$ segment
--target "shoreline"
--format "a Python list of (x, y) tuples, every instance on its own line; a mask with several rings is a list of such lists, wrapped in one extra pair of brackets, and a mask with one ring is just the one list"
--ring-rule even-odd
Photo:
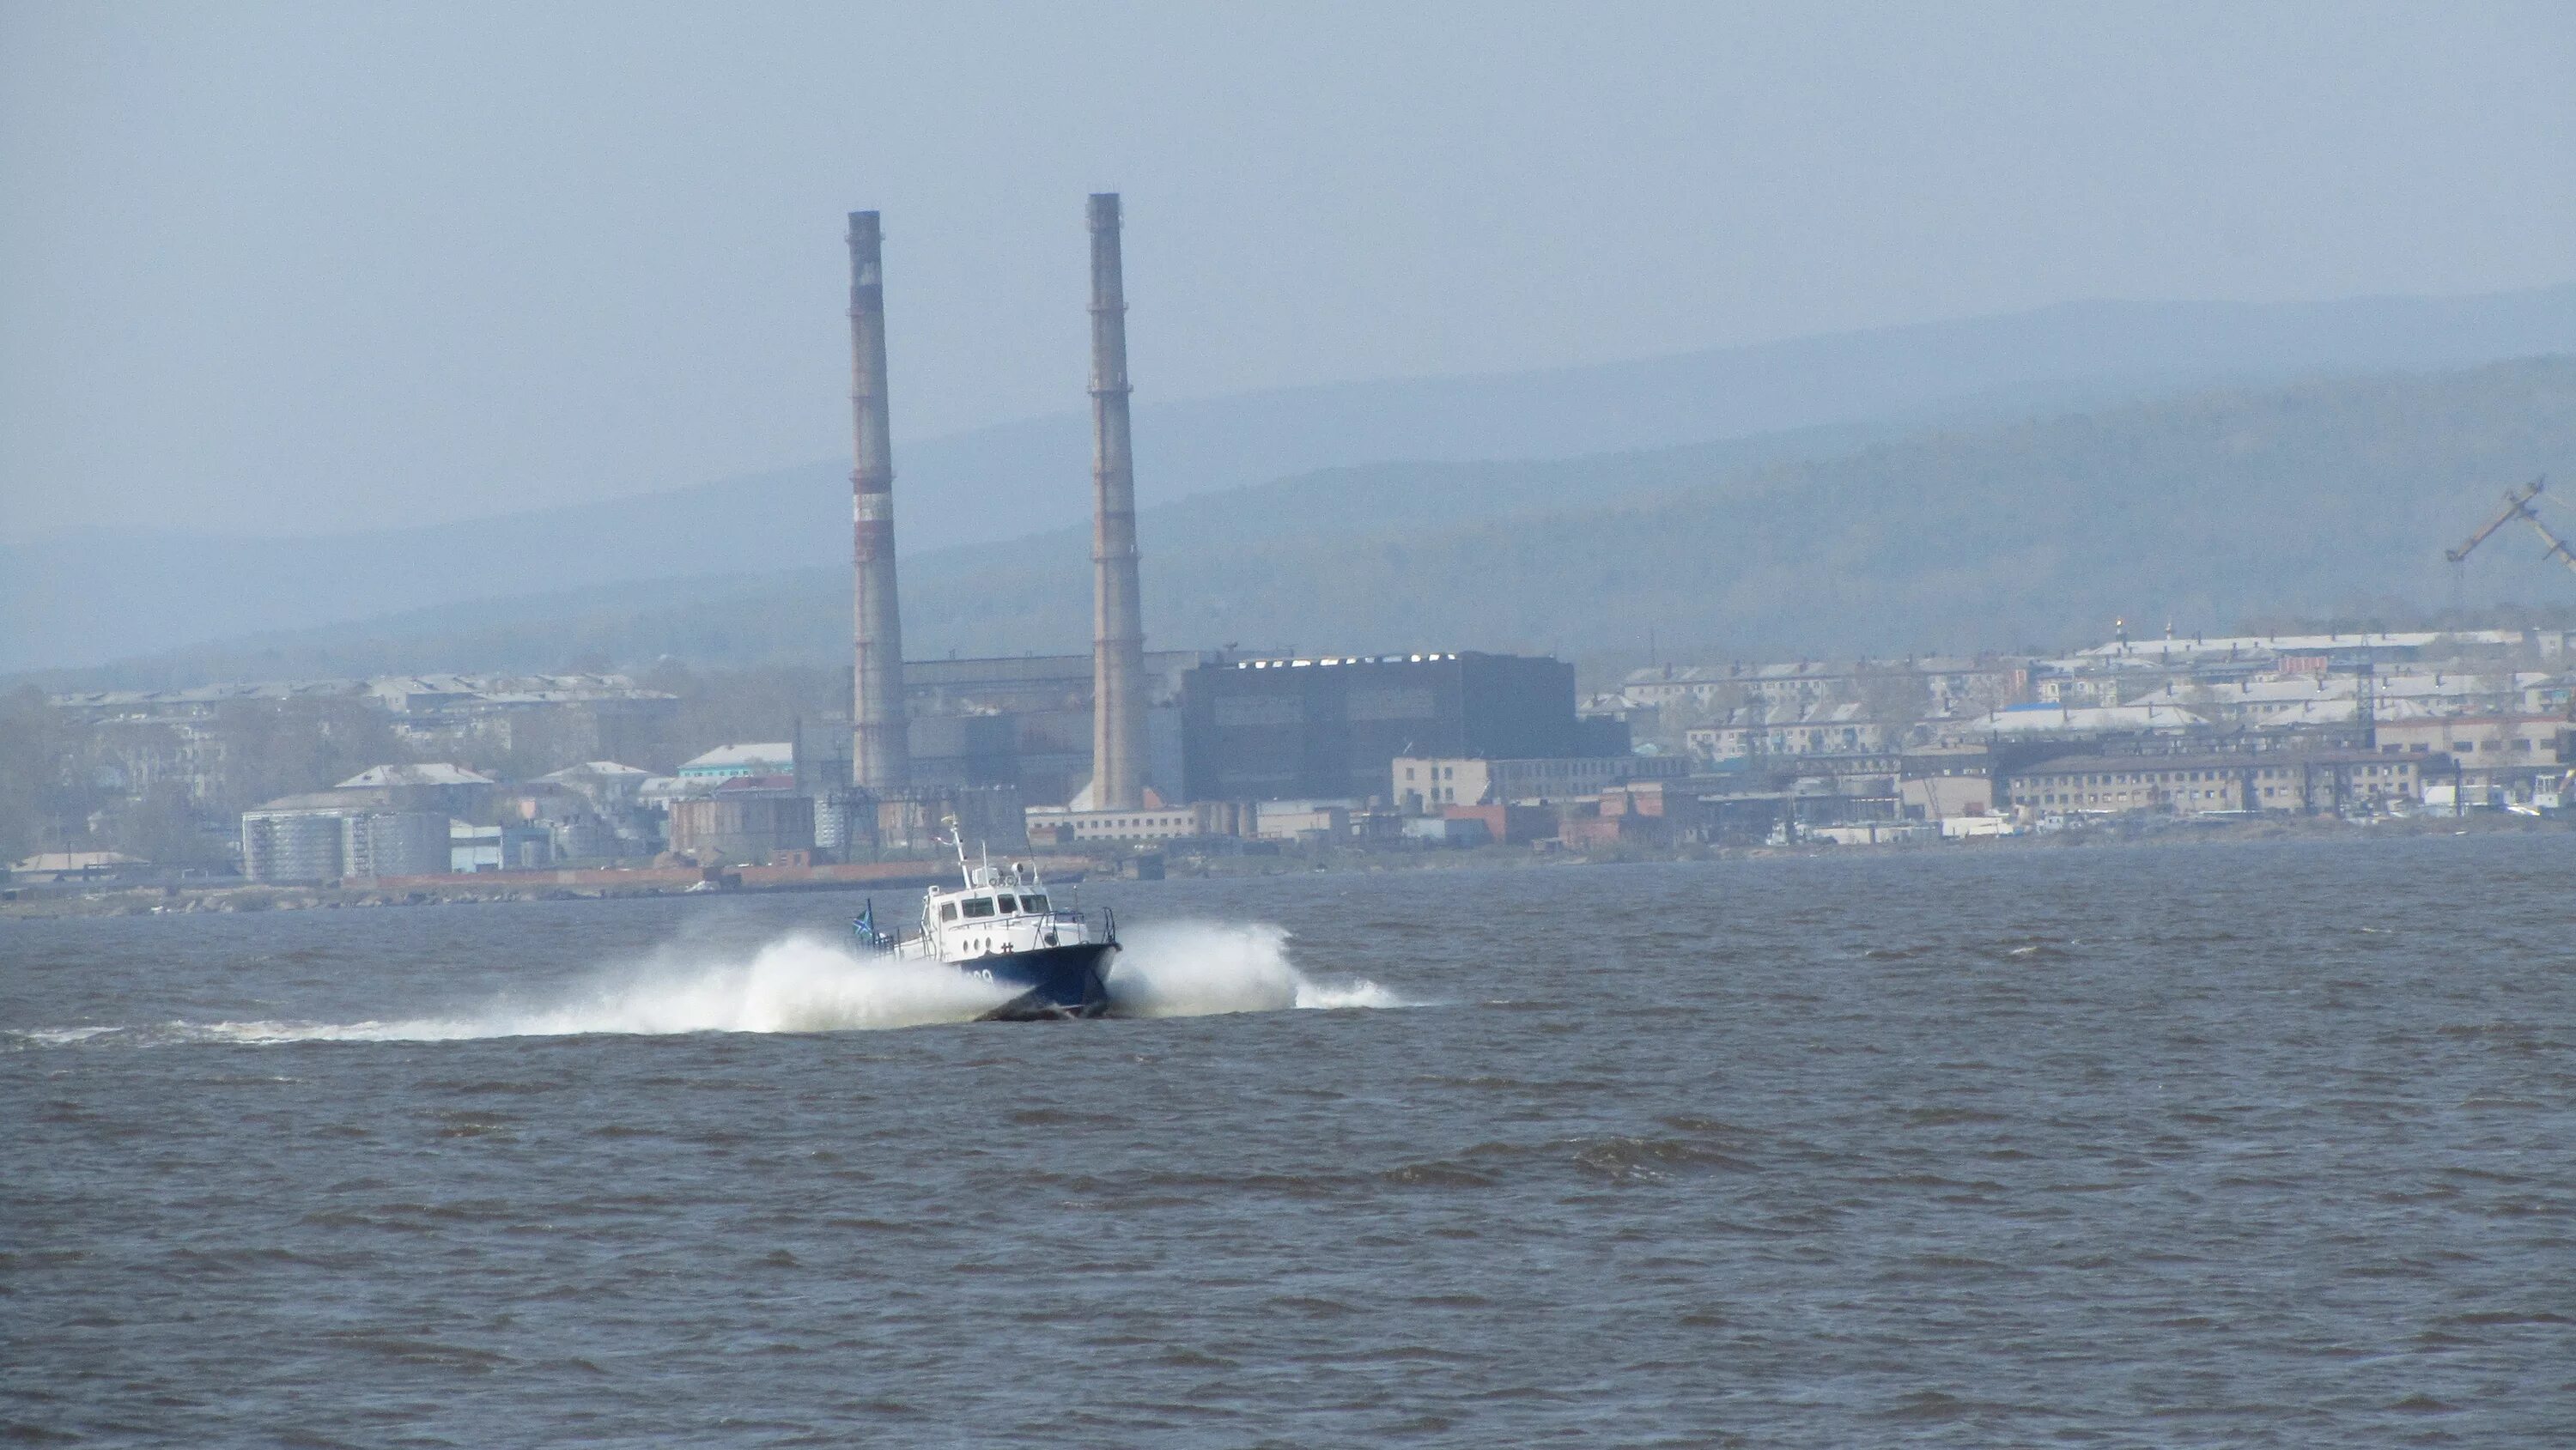
[[(2165, 818), (2111, 819), (2045, 834), (1857, 845), (1622, 847), (1588, 853), (1500, 845), (1461, 850), (1367, 851), (1343, 847), (1293, 849), (1262, 855), (1175, 853), (1165, 857), (1169, 879), (1217, 879), (1449, 870), (1552, 869), (1644, 863), (1816, 859), (1959, 851), (2071, 850), (2112, 846), (2175, 846), (2297, 840), (2327, 842), (2504, 835), (2561, 836), (2576, 828), (2565, 821), (2483, 813), (2475, 816), (2383, 818), (2354, 822), (2311, 817), (2207, 822)], [(928, 860), (807, 868), (747, 867), (701, 872), (576, 869), (409, 878), (347, 886), (177, 885), (23, 886), (0, 900), (0, 921), (372, 909), (536, 901), (616, 900), (911, 888), (946, 878), (945, 862)], [(1054, 857), (1043, 862), (1050, 877), (1071, 881), (1120, 879), (1116, 857)]]

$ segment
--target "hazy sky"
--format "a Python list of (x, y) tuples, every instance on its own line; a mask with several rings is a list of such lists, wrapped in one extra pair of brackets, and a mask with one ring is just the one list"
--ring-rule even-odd
[(2275, 299), (2496, 290), (2576, 279), (2576, 5), (1520, 5), (855, 6), (0, 4), (0, 533), (103, 521), (299, 533), (646, 491), (847, 452), (844, 212), (885, 212), (897, 462), (908, 439), (1083, 405), (1085, 192), (1125, 192), (1134, 378), (1149, 400), (1320, 381), (1586, 362), (2094, 297)]

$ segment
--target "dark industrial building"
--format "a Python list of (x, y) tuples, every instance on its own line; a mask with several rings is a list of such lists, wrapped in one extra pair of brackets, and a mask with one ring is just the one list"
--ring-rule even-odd
[(1368, 799), (1386, 794), (1390, 764), (1398, 755), (1519, 759), (1626, 753), (1625, 728), (1614, 723), (1578, 720), (1573, 665), (1551, 658), (1467, 653), (1430, 653), (1366, 657), (1250, 660), (1201, 665), (1182, 677), (1184, 788), (1190, 800)]
[[(906, 667), (911, 767), (917, 785), (1015, 786), (1030, 804), (1067, 803), (1094, 776), (1094, 661), (1091, 656), (1068, 655), (908, 661)], [(1142, 653), (1135, 675), (1144, 695), (1145, 754), (1141, 763), (1142, 780), (1167, 798), (1177, 798), (1181, 779), (1179, 698), (1185, 672), (1222, 655), (1197, 651), (1154, 651)]]

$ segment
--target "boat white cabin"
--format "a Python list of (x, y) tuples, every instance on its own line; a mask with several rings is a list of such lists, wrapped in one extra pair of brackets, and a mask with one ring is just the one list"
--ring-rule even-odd
[(868, 916), (854, 923), (862, 944), (903, 957), (958, 964), (990, 957), (1115, 942), (1114, 923), (1104, 908), (1096, 920), (1056, 901), (1032, 862), (967, 865), (960, 848), (961, 886), (932, 887), (924, 894), (918, 932), (894, 935), (877, 932)]

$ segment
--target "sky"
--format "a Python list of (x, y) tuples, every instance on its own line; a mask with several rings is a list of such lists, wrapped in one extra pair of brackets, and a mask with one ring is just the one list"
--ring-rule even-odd
[(1142, 402), (1328, 381), (1544, 368), (2102, 298), (2272, 300), (2496, 291), (2576, 280), (2576, 4), (1193, 5), (125, 4), (0, 0), (0, 538), (91, 524), (301, 535), (631, 495), (848, 453), (845, 213), (883, 211), (897, 469), (905, 441), (1085, 406), (1085, 194), (1124, 193), (1133, 377)]

